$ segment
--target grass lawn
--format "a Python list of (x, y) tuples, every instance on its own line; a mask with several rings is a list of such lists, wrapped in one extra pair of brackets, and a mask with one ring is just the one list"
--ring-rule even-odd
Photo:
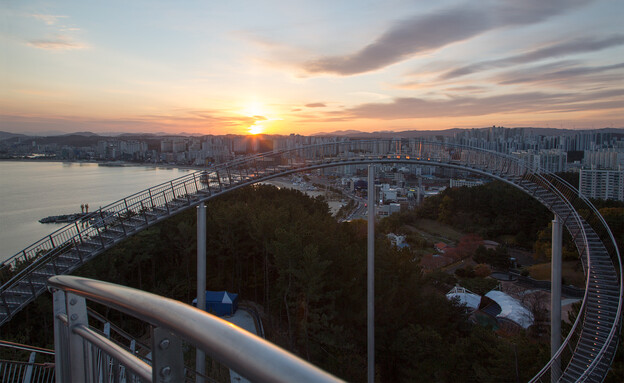
[[(565, 285), (572, 285), (583, 289), (585, 285), (584, 275), (579, 261), (567, 261), (562, 263), (562, 275)], [(531, 277), (538, 280), (546, 280), (550, 281), (551, 273), (551, 265), (549, 261), (548, 263), (544, 263), (538, 264), (528, 267), (529, 272)]]
[(455, 230), (450, 226), (439, 222), (434, 220), (424, 219), (419, 219), (414, 227), (425, 232), (438, 239), (442, 240), (446, 239), (447, 240), (458, 241), (464, 234)]

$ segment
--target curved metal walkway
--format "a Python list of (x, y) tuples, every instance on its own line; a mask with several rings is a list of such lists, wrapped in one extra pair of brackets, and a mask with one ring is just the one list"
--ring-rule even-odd
[(45, 291), (47, 281), (51, 276), (70, 273), (86, 262), (128, 237), (154, 224), (207, 200), (241, 187), (296, 172), (328, 167), (375, 163), (404, 163), (448, 167), (468, 171), (506, 182), (533, 196), (560, 218), (571, 235), (577, 247), (586, 274), (586, 290), (582, 307), (570, 333), (563, 342), (556, 356), (534, 377), (533, 381), (550, 381), (551, 368), (556, 368), (555, 357), (561, 360), (561, 381), (602, 381), (606, 375), (616, 351), (621, 320), (624, 291), (621, 259), (612, 233), (594, 206), (574, 188), (556, 176), (531, 167), (516, 158), (499, 153), (455, 145), (411, 139), (391, 140), (356, 140), (306, 146), (245, 157), (185, 176), (140, 192), (113, 203), (92, 214), (84, 221), (68, 225), (35, 243), (3, 263), (0, 269), (0, 312), (0, 325), (11, 319), (18, 311)]

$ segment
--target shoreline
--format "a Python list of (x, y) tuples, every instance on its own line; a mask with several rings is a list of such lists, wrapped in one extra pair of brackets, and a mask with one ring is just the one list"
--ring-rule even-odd
[(100, 166), (117, 167), (145, 167), (170, 169), (194, 170), (198, 171), (206, 169), (208, 167), (204, 167), (189, 165), (166, 164), (154, 163), (142, 163), (123, 161), (105, 161), (73, 160), (47, 159), (12, 158), (8, 159), (2, 158), (0, 162), (24, 162), (37, 163), (41, 162), (46, 163), (58, 163), (81, 164), (96, 164)]

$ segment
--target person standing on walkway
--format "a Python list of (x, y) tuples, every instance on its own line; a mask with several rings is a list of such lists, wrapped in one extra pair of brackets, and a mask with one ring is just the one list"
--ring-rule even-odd
[(89, 207), (88, 203), (86, 204), (85, 205), (86, 213), (88, 213), (88, 209)]
[(81, 209), (81, 212), (84, 213), (84, 204), (82, 204), (80, 205)]

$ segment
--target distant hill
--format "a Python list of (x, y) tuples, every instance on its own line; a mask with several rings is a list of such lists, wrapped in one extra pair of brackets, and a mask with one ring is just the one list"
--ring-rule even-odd
[(62, 136), (101, 136), (97, 134), (90, 132), (86, 131), (88, 132), (78, 132), (62, 134)]
[(27, 135), (14, 133), (2, 131), (0, 131), (0, 140), (3, 140), (12, 138), (17, 137), (21, 137), (25, 138), (28, 137)]

